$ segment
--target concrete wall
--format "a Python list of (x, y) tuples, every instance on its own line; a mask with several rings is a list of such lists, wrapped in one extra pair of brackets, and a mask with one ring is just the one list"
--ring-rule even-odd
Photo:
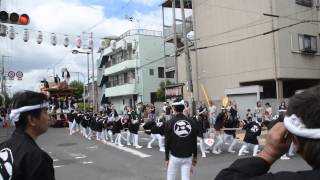
[[(308, 10), (308, 8), (295, 4), (294, 0), (290, 1), (264, 0), (243, 0), (239, 1), (231, 0), (196, 0), (194, 6), (196, 25), (196, 37), (198, 39), (198, 47), (209, 47), (204, 49), (198, 50), (198, 73), (199, 85), (203, 84), (207, 90), (210, 99), (219, 100), (224, 96), (224, 89), (239, 87), (241, 82), (247, 82), (269, 80), (277, 78), (295, 78), (318, 79), (320, 76), (320, 63), (318, 56), (303, 55), (291, 52), (291, 34), (294, 38), (294, 50), (298, 48), (297, 39), (298, 33), (308, 34), (318, 36), (319, 26), (315, 24), (303, 24), (279, 31), (278, 33), (270, 34), (238, 42), (226, 43), (270, 31), (273, 28), (278, 28), (296, 22), (282, 18), (278, 21), (273, 22), (271, 17), (263, 16), (262, 13), (271, 13), (283, 16), (299, 12)], [(312, 11), (292, 16), (292, 18), (301, 18), (318, 20), (318, 15), (316, 8)], [(185, 59), (179, 56), (179, 82), (185, 82), (185, 66), (180, 59)], [(200, 101), (205, 100), (199, 87), (200, 93), (199, 92)], [(319, 46), (319, 37), (318, 39), (318, 48)], [(195, 65), (192, 70), (195, 71)]]
[[(150, 103), (151, 98), (150, 95), (151, 92), (155, 92), (158, 90), (160, 82), (167, 80), (164, 78), (159, 78), (158, 75), (158, 67), (165, 67), (164, 50), (164, 42), (162, 37), (144, 36), (139, 36), (139, 52), (140, 52), (139, 56), (138, 67), (142, 67), (138, 69), (139, 83), (137, 87), (137, 93), (138, 91), (140, 97), (142, 97), (142, 101), (145, 103)], [(150, 76), (149, 72), (150, 68), (154, 70), (154, 75)]]
[[(320, 79), (320, 56), (309, 55), (294, 53), (291, 52), (291, 37), (292, 39), (293, 51), (299, 51), (298, 34), (305, 34), (312, 35), (317, 37), (317, 43), (318, 51), (320, 51), (320, 45), (318, 36), (319, 32), (319, 23), (305, 23), (280, 31), (276, 34), (277, 40), (278, 52), (279, 56), (278, 63), (279, 68), (278, 75), (281, 78), (291, 78), (314, 79)], [(316, 8), (305, 7), (294, 3), (294, 1), (285, 1), (273, 0), (275, 14), (281, 15), (294, 14), (293, 18), (297, 19), (314, 20), (319, 20), (319, 16), (318, 12)], [(282, 18), (281, 18), (276, 25), (278, 27), (282, 27), (291, 24), (295, 23), (298, 21)], [(316, 0), (314, 0), (314, 5), (316, 5)]]

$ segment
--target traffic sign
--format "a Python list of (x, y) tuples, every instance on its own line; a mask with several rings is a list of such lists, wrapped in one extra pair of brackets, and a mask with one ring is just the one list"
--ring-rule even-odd
[(15, 75), (16, 75), (14, 71), (9, 71), (8, 74), (9, 80), (14, 80)]
[(18, 80), (22, 80), (23, 74), (23, 72), (19, 71), (18, 72), (17, 70), (16, 75), (18, 78)]

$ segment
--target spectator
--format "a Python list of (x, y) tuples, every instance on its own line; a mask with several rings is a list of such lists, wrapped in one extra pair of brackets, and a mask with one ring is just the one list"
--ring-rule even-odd
[[(264, 150), (259, 153), (258, 157), (248, 158), (236, 160), (230, 167), (221, 171), (216, 178), (216, 180), (223, 180), (227, 179), (238, 180), (243, 180), (247, 179), (256, 180), (281, 180), (285, 179), (300, 180), (315, 180), (319, 179), (320, 173), (319, 169), (320, 167), (320, 118), (320, 86), (316, 86), (294, 96), (290, 99), (285, 118), (283, 123), (281, 122), (277, 123), (269, 132), (266, 139), (266, 144)], [(301, 155), (304, 160), (312, 167), (312, 170), (293, 172), (288, 172), (268, 173), (270, 166), (284, 154), (287, 152), (292, 141), (295, 144), (296, 152)]]

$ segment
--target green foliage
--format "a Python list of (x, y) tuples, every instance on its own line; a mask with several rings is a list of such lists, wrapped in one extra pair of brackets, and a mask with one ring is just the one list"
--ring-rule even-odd
[(160, 82), (159, 87), (156, 93), (157, 101), (160, 102), (164, 102), (165, 100), (165, 87), (168, 85), (172, 84), (168, 79), (165, 83), (165, 81), (161, 81), (161, 84)]
[(83, 90), (84, 90), (83, 87), (83, 83), (78, 81), (72, 81), (69, 85), (70, 88), (74, 90), (73, 91), (72, 96), (76, 98), (74, 99), (80, 99), (82, 98)]

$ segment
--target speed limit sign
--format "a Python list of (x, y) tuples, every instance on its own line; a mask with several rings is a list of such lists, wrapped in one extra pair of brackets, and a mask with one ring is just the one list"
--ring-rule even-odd
[(14, 80), (15, 74), (15, 72), (13, 71), (9, 71), (8, 74), (8, 76), (10, 80)]
[(19, 71), (18, 72), (17, 70), (16, 75), (18, 79), (18, 80), (22, 80), (23, 74), (23, 72)]

